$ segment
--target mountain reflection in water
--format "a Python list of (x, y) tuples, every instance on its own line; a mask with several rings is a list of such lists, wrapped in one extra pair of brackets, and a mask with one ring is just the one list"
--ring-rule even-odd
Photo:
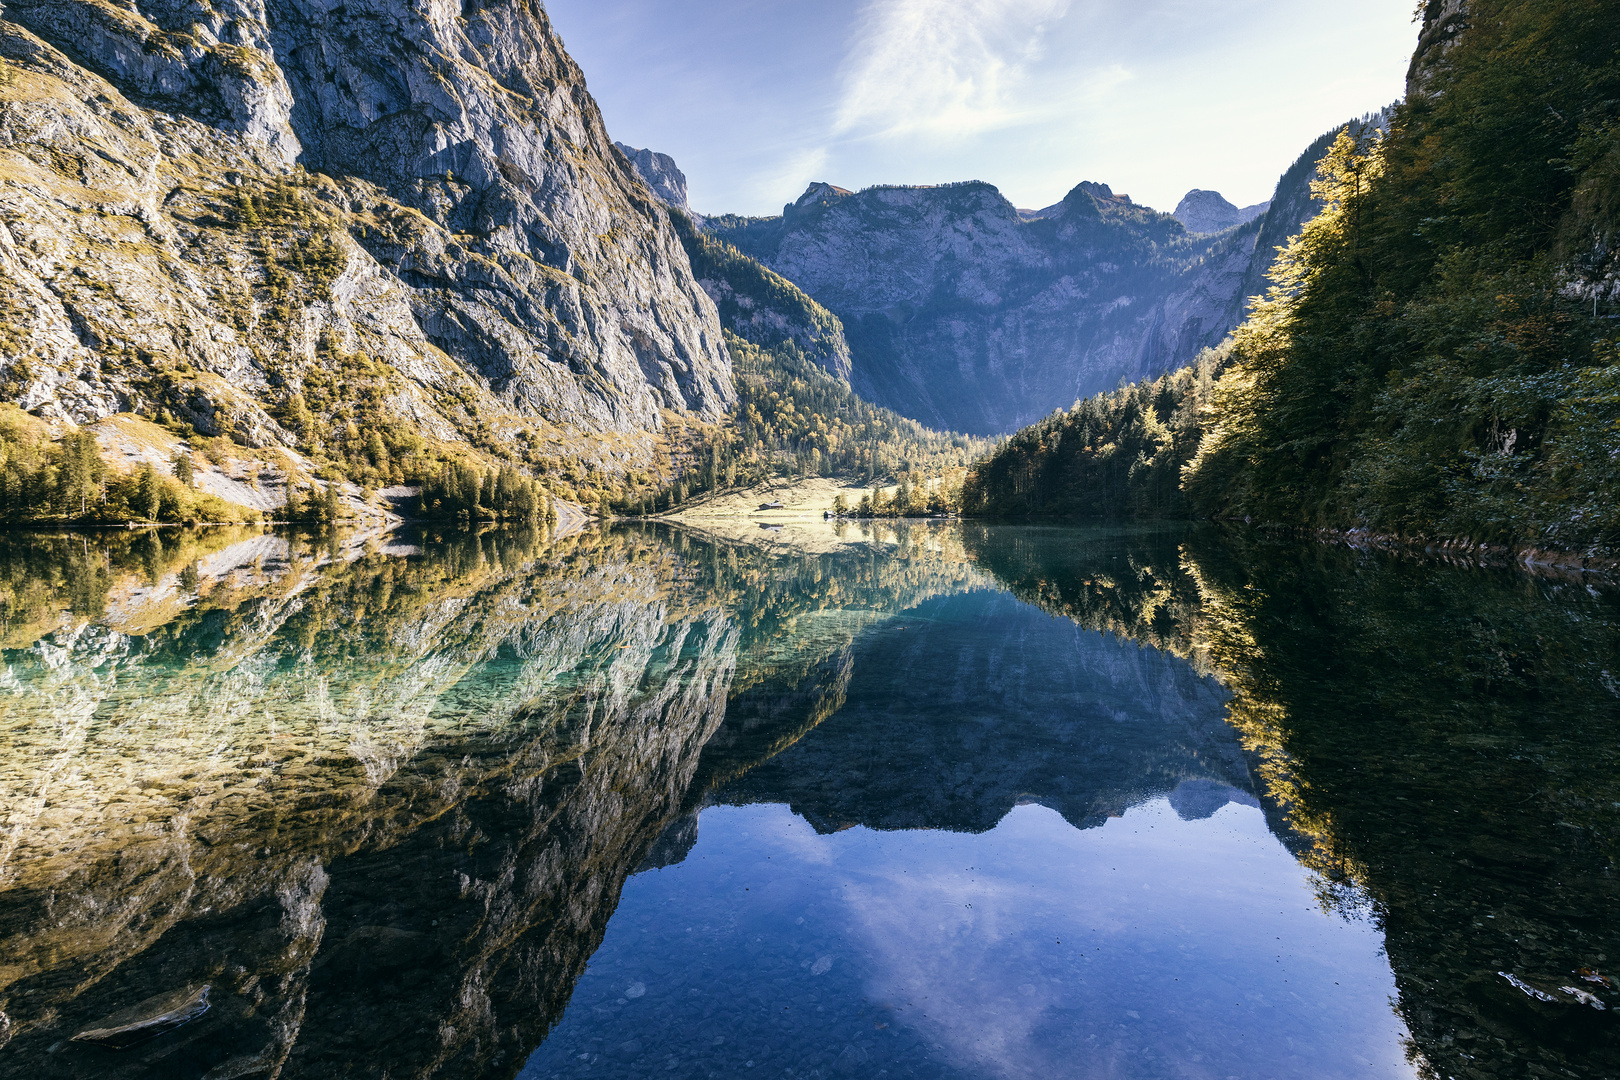
[[(316, 538), (242, 532), (6, 536), (0, 546), (5, 671), (0, 692), (0, 1076), (420, 1076), (799, 1075), (1618, 1075), (1608, 957), (1620, 955), (1612, 865), (1617, 807), (1615, 596), (1599, 584), (1411, 562), (1206, 530), (932, 528), (826, 531), (809, 544), (634, 526), (557, 538), (523, 530)], [(123, 1009), (209, 987), (207, 1013), (122, 1051), (71, 1039)]]

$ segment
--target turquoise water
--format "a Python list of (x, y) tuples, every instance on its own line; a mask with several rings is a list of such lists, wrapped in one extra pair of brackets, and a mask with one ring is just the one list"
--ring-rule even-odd
[[(1614, 874), (1620, 674), (1616, 594), (1605, 581), (1383, 556), (1210, 529), (1027, 529), (942, 525), (897, 530), (805, 529), (733, 538), (648, 526), (579, 534), (422, 532), (373, 537), (219, 533), (10, 536), (0, 547), (0, 1076), (1013, 1077), (1598, 1077), (1619, 1075), (1610, 957), (1620, 954)], [(182, 1024), (160, 1014), (199, 999), (208, 1007)]]

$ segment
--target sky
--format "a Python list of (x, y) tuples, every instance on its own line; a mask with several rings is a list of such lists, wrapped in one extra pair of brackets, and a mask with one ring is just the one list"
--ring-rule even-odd
[(815, 180), (855, 189), (878, 183), (927, 184), (962, 180), (988, 180), (1021, 208), (1050, 206), (1082, 179), (1105, 183), (1141, 203), (1169, 212), (1190, 188), (1216, 189), (1240, 207), (1269, 199), (1278, 177), (1316, 137), (1338, 124), (1398, 100), (1416, 35), (1412, 0), (690, 0), (545, 0), (546, 9), (599, 104), (613, 139), (671, 155), (688, 177), (691, 205), (702, 213), (776, 214)]

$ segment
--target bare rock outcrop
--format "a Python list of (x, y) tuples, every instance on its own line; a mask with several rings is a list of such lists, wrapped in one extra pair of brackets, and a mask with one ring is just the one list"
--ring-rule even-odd
[[(95, 0), (22, 0), (0, 19), (0, 391), (28, 410), (83, 422), (120, 410), (178, 415), (252, 445), (329, 442), (347, 420), (406, 426), (431, 439), (468, 441), (513, 456), (553, 435), (655, 431), (665, 408), (716, 420), (734, 398), (714, 305), (697, 285), (666, 213), (611, 146), (583, 78), (537, 4), (230, 2), (202, 5), (156, 0), (119, 6)], [(309, 404), (315, 430), (299, 430), (281, 409), (296, 394)]]
[(685, 175), (670, 156), (647, 149), (637, 149), (616, 141), (615, 146), (632, 162), (637, 173), (648, 186), (654, 195), (667, 204), (690, 213), (687, 182)]
[(1088, 394), (1177, 366), (1224, 336), (1238, 322), (1240, 272), (1226, 265), (1234, 258), (1246, 270), (1253, 248), (1254, 230), (1204, 241), (1190, 238), (1181, 223), (1096, 183), (1081, 183), (1058, 205), (1023, 215), (990, 184), (973, 182), (932, 187), (878, 187), (855, 193), (816, 183), (780, 219), (710, 219), (709, 230), (797, 285), (840, 319), (852, 353), (851, 385), (866, 398), (938, 428), (988, 434), (1014, 430)]
[(1183, 197), (1173, 214), (1191, 233), (1204, 234), (1216, 233), (1248, 222), (1264, 214), (1271, 207), (1269, 201), (1242, 208), (1237, 207), (1214, 190), (1193, 189)]

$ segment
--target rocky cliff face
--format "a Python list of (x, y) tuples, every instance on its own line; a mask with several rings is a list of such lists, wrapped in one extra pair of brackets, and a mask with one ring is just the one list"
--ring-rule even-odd
[(1191, 191), (1173, 217), (1138, 205), (1103, 184), (1082, 182), (1059, 203), (1040, 210), (1017, 210), (991, 185), (977, 182), (933, 187), (879, 187), (856, 193), (818, 181), (776, 218), (710, 217), (705, 228), (798, 286), (840, 319), (851, 351), (850, 384), (866, 398), (933, 426), (985, 435), (1011, 431), (1096, 392), (1183, 366), (1203, 348), (1217, 344), (1244, 318), (1249, 297), (1262, 293), (1276, 252), (1315, 211), (1308, 183), (1332, 135), (1318, 141), (1282, 179), (1272, 202), (1237, 209), (1215, 192)]
[(1011, 430), (1087, 394), (1176, 366), (1235, 325), (1236, 289), (1253, 251), (1254, 231), (1212, 241), (1194, 240), (1174, 218), (1137, 205), (1099, 184), (1081, 184), (1061, 203), (1026, 219), (990, 184), (972, 183), (929, 188), (875, 188), (856, 194), (816, 184), (779, 219), (710, 218), (710, 230), (798, 285), (842, 319), (853, 352), (852, 385), (870, 399), (934, 426), (985, 434)]
[(515, 431), (549, 425), (583, 434), (655, 430), (665, 408), (717, 419), (733, 397), (713, 304), (695, 283), (666, 214), (610, 145), (594, 102), (537, 4), (423, 1), (359, 6), (301, 0), (201, 5), (155, 0), (119, 5), (93, 0), (23, 0), (0, 18), (0, 299), (5, 326), (0, 375), (7, 397), (40, 414), (87, 421), (121, 410), (174, 415), (256, 446), (297, 442), (277, 406), (301, 393), (323, 421), (405, 425), (429, 436), (506, 450)]
[(853, 361), (842, 321), (788, 280), (727, 243), (702, 232), (703, 220), (676, 215), (674, 220), (699, 285), (714, 302), (723, 327), (745, 340), (765, 347), (791, 342), (825, 371), (848, 384)]
[(1407, 92), (1409, 96), (1422, 91), (1428, 80), (1429, 73), (1444, 60), (1445, 55), (1457, 42), (1466, 29), (1469, 16), (1467, 0), (1425, 0), (1419, 7), (1422, 23), (1421, 33), (1410, 64), (1407, 79)]
[(615, 146), (630, 160), (636, 172), (647, 185), (654, 195), (666, 204), (690, 213), (687, 183), (685, 175), (670, 156), (647, 149), (637, 149), (616, 141)]

